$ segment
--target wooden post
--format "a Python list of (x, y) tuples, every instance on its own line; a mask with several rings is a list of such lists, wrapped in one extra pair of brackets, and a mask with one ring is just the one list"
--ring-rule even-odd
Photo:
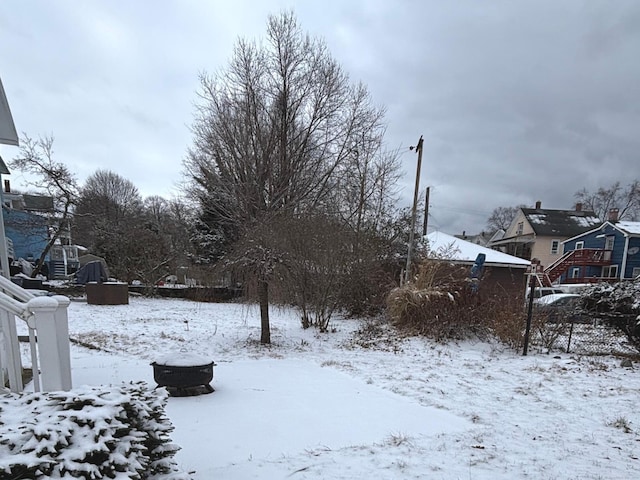
[(61, 389), (67, 391), (72, 389), (71, 367), (70, 354), (70, 347), (68, 321), (68, 307), (71, 301), (68, 297), (60, 295), (56, 295), (52, 297), (58, 302), (58, 307), (55, 313), (56, 335), (58, 349), (60, 353), (61, 383)]
[[(60, 329), (56, 317), (56, 313), (59, 307), (58, 301), (51, 297), (36, 297), (28, 301), (28, 310), (34, 314), (36, 332), (38, 336), (38, 349), (42, 373), (41, 380), (43, 392), (50, 391), (69, 390), (71, 374), (68, 356), (63, 345), (65, 332)], [(66, 340), (68, 342), (68, 329)]]
[(430, 187), (427, 187), (426, 191), (425, 204), (424, 218), (423, 225), (423, 236), (427, 236), (428, 215), (429, 207)]
[(411, 227), (410, 232), (406, 266), (405, 275), (405, 282), (409, 281), (411, 269), (411, 260), (413, 247), (416, 218), (420, 176), (422, 158), (423, 144), (423, 136), (421, 136), (415, 148), (418, 154), (417, 168), (413, 203), (412, 210)]
[[(532, 273), (529, 278), (529, 284), (530, 289), (528, 302), (528, 306), (526, 326), (524, 342), (523, 356), (526, 356), (528, 352), (528, 346), (529, 342), (532, 319), (533, 309), (533, 304), (535, 289), (535, 274)], [(532, 265), (532, 268), (535, 269), (537, 265)]]

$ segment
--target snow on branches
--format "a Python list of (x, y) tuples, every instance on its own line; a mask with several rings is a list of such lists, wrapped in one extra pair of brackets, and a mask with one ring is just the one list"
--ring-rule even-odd
[(114, 386), (85, 387), (68, 392), (10, 394), (0, 397), (0, 477), (37, 479), (52, 478), (180, 480), (188, 480), (190, 476), (179, 471), (172, 457), (180, 448), (171, 442), (169, 434), (174, 429), (165, 413), (167, 394), (165, 389), (152, 390), (143, 382)]

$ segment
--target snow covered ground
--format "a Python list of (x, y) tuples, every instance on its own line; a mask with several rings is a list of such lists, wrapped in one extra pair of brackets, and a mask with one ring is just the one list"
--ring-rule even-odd
[(417, 478), (452, 479), (640, 479), (640, 370), (620, 367), (620, 359), (531, 352), (527, 357), (494, 344), (468, 342), (443, 346), (421, 338), (400, 339), (382, 325), (347, 319), (334, 321), (335, 333), (323, 334), (301, 329), (295, 310), (272, 308), (272, 347), (259, 346), (259, 313), (255, 307), (235, 304), (207, 304), (175, 299), (131, 298), (128, 306), (96, 306), (73, 300), (70, 307), (70, 337), (101, 350), (72, 345), (72, 363), (74, 386), (145, 380), (154, 386), (151, 360), (175, 350), (208, 356), (216, 362), (213, 394), (169, 399), (167, 411), (176, 428), (172, 439), (182, 447), (176, 460), (195, 479), (394, 479)]

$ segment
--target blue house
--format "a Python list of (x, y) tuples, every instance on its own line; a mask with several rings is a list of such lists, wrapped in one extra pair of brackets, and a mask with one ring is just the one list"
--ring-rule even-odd
[(597, 228), (573, 237), (563, 242), (564, 248), (564, 255), (544, 271), (552, 282), (558, 279), (564, 283), (588, 283), (600, 281), (610, 281), (632, 279), (640, 276), (640, 222), (622, 221), (607, 221)]
[(48, 222), (46, 218), (41, 215), (31, 212), (8, 209), (4, 209), (3, 216), (4, 220), (6, 237), (12, 240), (15, 254), (13, 259), (23, 258), (32, 261), (39, 257), (47, 244), (49, 239)]

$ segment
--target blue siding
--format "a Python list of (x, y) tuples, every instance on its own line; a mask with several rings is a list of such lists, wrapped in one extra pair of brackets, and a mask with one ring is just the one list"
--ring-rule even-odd
[[(608, 237), (614, 236), (614, 241), (611, 259), (611, 265), (618, 265), (618, 278), (620, 275), (624, 258), (626, 239), (625, 235), (611, 225), (605, 224), (598, 230), (586, 233), (569, 241), (564, 244), (564, 252), (574, 250), (577, 242), (584, 242), (583, 248), (592, 249), (604, 249)], [(629, 237), (629, 249), (632, 253), (627, 255), (627, 261), (624, 274), (624, 278), (632, 278), (633, 268), (640, 268), (640, 238), (634, 237)], [(597, 266), (582, 267), (581, 273), (583, 277), (601, 276), (603, 267)], [(571, 275), (571, 268), (562, 278), (566, 278)], [(638, 252), (634, 253), (634, 247), (638, 247)]]
[(631, 278), (634, 268), (640, 268), (640, 238), (636, 237), (631, 237), (629, 243), (629, 253), (627, 257), (627, 267), (625, 273), (625, 278)]
[(16, 258), (22, 258), (26, 259), (32, 257), (35, 259), (39, 257), (46, 246), (48, 239), (48, 228), (46, 218), (32, 213), (14, 210), (3, 210), (5, 229), (6, 236), (12, 240)]

